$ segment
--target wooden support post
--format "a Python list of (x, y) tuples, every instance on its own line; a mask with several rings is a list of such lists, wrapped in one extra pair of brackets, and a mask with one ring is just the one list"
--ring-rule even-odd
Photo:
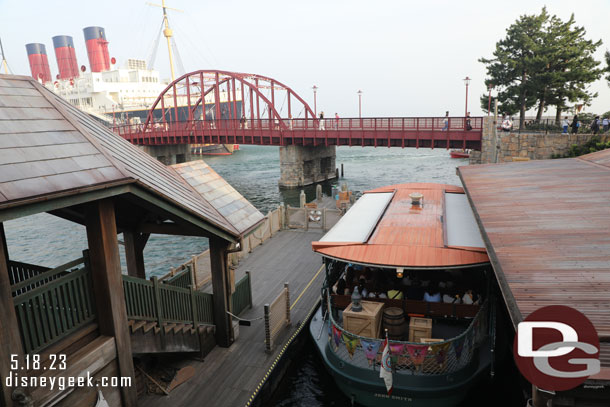
[(286, 322), (287, 326), (291, 326), (290, 306), (290, 304), (289, 283), (285, 281), (284, 287), (286, 291)]
[(0, 353), (0, 405), (7, 406), (12, 406), (13, 402), (11, 399), (12, 393), (12, 389), (6, 386), (6, 378), (12, 373), (10, 369), (11, 363), (11, 355), (18, 355), (19, 365), (23, 366), (23, 360), (24, 354), (20, 332), (15, 312), (15, 308), (11, 291), (8, 263), (8, 252), (4, 228), (2, 223), (0, 223), (0, 342), (2, 346)]
[(273, 219), (272, 221), (273, 215), (271, 211), (269, 211), (267, 217), (268, 217), (269, 227), (269, 232), (270, 238), (273, 237)]
[(270, 308), (269, 304), (265, 304), (264, 307), (264, 311), (265, 333), (265, 349), (266, 353), (271, 353), (272, 348), (271, 339), (270, 318)]
[(249, 307), (251, 310), (253, 306), (252, 295), (252, 281), (251, 272), (249, 271), (247, 271), (245, 272), (248, 277), (249, 295), (248, 294), (249, 300)]
[(193, 255), (191, 260), (192, 266), (191, 270), (192, 274), (192, 282), (195, 288), (197, 291), (199, 287), (198, 283), (197, 268), (197, 262), (198, 256), (194, 255)]
[[(119, 372), (122, 377), (131, 377), (135, 384), (135, 377), (130, 338), (123, 287), (114, 206), (112, 199), (106, 199), (90, 204), (86, 209), (86, 223), (92, 278), (98, 315), (99, 334), (115, 337)], [(136, 387), (134, 385), (129, 387), (121, 387), (121, 393), (124, 406), (132, 407), (137, 405)]]
[(150, 234), (144, 233), (144, 234), (130, 230), (124, 230), (125, 254), (128, 273), (131, 276), (137, 277), (145, 279), (146, 277), (143, 253), (144, 248), (149, 238)]
[(227, 257), (227, 252), (229, 248), (229, 242), (219, 238), (215, 237), (209, 239), (210, 247), (210, 258), (213, 294), (214, 322), (216, 326), (216, 341), (219, 346), (229, 347), (233, 341), (231, 317), (226, 313), (229, 309), (229, 303), (231, 296), (228, 278)]

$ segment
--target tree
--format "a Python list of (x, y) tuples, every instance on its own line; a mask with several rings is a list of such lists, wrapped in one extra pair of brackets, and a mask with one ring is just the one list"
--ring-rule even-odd
[(610, 85), (610, 51), (607, 50), (605, 54), (606, 63), (607, 65), (606, 70), (607, 74), (606, 79), (608, 82), (609, 87)]
[[(496, 47), (492, 59), (481, 58), (478, 60), (486, 65), (487, 73), (490, 79), (486, 80), (486, 84), (492, 83), (498, 92), (498, 101), (502, 107), (502, 111), (508, 114), (520, 112), (520, 126), (523, 126), (526, 110), (534, 106), (537, 99), (536, 94), (536, 84), (530, 78), (541, 70), (541, 62), (539, 57), (544, 41), (543, 27), (549, 17), (545, 7), (540, 14), (531, 16), (523, 15), (507, 29), (507, 34), (505, 38), (496, 43)], [(488, 103), (484, 103), (485, 108)]]
[(594, 42), (585, 38), (586, 29), (576, 26), (573, 14), (566, 23), (556, 16), (550, 16), (544, 7), (540, 15), (523, 16), (507, 29), (507, 37), (496, 44), (495, 58), (490, 60), (482, 58), (479, 60), (487, 65), (487, 72), (490, 77), (485, 84), (492, 83), (498, 88), (498, 99), (504, 110), (508, 113), (520, 111), (520, 122), (522, 126), (526, 111), (537, 104), (537, 119), (541, 119), (543, 112), (550, 106), (557, 106), (556, 120), (560, 120), (561, 113), (567, 106), (568, 102), (581, 102), (586, 105), (598, 94), (588, 91), (588, 85), (601, 77), (603, 70), (598, 67), (600, 63), (593, 58), (594, 51), (601, 45), (601, 41)]

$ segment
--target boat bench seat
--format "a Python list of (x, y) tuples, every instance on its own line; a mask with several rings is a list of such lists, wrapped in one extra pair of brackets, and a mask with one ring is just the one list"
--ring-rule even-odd
[[(420, 314), (429, 317), (445, 317), (449, 316), (457, 318), (473, 318), (478, 313), (480, 306), (478, 305), (461, 304), (439, 303), (434, 303), (416, 300), (402, 299), (403, 300), (393, 299), (369, 298), (365, 298), (364, 301), (372, 301), (384, 303), (386, 307), (397, 307), (403, 309), (406, 314)], [(340, 295), (332, 294), (331, 297), (334, 306), (341, 309), (345, 309), (351, 302), (351, 295)]]

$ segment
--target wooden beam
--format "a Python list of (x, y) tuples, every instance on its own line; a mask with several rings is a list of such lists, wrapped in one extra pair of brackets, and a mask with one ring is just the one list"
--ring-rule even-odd
[(23, 367), (23, 359), (24, 353), (19, 329), (14, 307), (9, 277), (8, 260), (8, 253), (3, 224), (0, 222), (0, 326), (0, 343), (3, 347), (0, 351), (0, 405), (7, 406), (14, 405), (11, 399), (12, 389), (6, 386), (6, 378), (11, 372), (10, 368), (11, 364), (11, 355), (19, 355), (19, 365)]
[(230, 295), (230, 287), (228, 281), (227, 252), (229, 248), (230, 242), (217, 238), (209, 238), (210, 249), (209, 251), (210, 255), (213, 295), (214, 322), (216, 326), (216, 341), (219, 346), (227, 347), (231, 345), (233, 340), (231, 317), (226, 313), (229, 311)]
[[(127, 319), (117, 236), (117, 232), (113, 201), (109, 198), (89, 204), (86, 210), (86, 223), (89, 252), (89, 257), (96, 303), (98, 312), (98, 322), (100, 334), (115, 337), (119, 370), (121, 376), (130, 376), (135, 384), (135, 378), (130, 339)], [(136, 386), (120, 388), (124, 406), (133, 407), (137, 405)]]
[(131, 276), (137, 277), (145, 279), (146, 277), (143, 251), (150, 235), (151, 234), (144, 234), (130, 230), (124, 230), (123, 233), (124, 237), (126, 261), (128, 273)]

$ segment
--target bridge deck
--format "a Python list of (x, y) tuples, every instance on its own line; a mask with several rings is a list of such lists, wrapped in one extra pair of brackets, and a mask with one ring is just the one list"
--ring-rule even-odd
[(243, 313), (240, 317), (249, 319), (263, 316), (263, 305), (271, 302), (280, 292), (285, 281), (289, 283), (292, 308), (291, 313), (292, 326), (286, 329), (279, 337), (272, 353), (265, 353), (264, 336), (264, 322), (260, 320), (253, 322), (251, 326), (239, 326), (239, 339), (229, 348), (215, 347), (206, 357), (204, 362), (197, 362), (190, 359), (174, 362), (175, 367), (180, 367), (189, 364), (194, 366), (196, 370), (195, 376), (167, 396), (146, 395), (139, 399), (140, 405), (151, 407), (173, 405), (240, 406), (245, 406), (286, 344), (298, 328), (300, 321), (304, 321), (320, 297), (320, 289), (324, 276), (320, 257), (313, 252), (310, 243), (320, 238), (325, 233), (320, 230), (299, 231), (295, 230), (286, 230), (280, 232), (256, 250), (241, 262), (236, 272), (236, 279), (242, 278), (246, 270), (251, 270), (253, 297), (253, 308)]
[(483, 125), (483, 118), (470, 118), (470, 126), (464, 118), (450, 118), (445, 126), (444, 118), (399, 118), (333, 119), (320, 120), (316, 119), (286, 119), (274, 121), (258, 119), (254, 119), (243, 122), (232, 120), (203, 121), (197, 120), (149, 125), (127, 125), (115, 127), (114, 131), (133, 144), (140, 145), (207, 144), (248, 144), (282, 146), (291, 145), (314, 146), (350, 146), (440, 148), (463, 148), (480, 149)]

